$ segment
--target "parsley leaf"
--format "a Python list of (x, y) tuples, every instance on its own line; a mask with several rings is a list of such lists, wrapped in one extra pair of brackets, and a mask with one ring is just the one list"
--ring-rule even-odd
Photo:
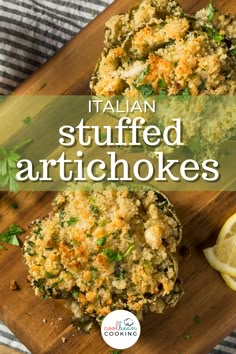
[(197, 314), (194, 318), (194, 322), (197, 324), (200, 324), (200, 319), (198, 315)]
[(110, 249), (105, 249), (103, 250), (103, 254), (109, 261), (109, 263), (122, 261), (123, 260), (123, 256), (122, 255), (119, 251), (115, 251)]
[(58, 276), (53, 274), (52, 273), (45, 271), (46, 277), (50, 279), (56, 278)]
[(186, 101), (189, 100), (190, 96), (190, 91), (188, 87), (184, 89), (180, 95), (178, 95), (178, 99), (182, 101)]
[(215, 12), (213, 5), (213, 1), (211, 0), (210, 1), (207, 7), (206, 8), (207, 17), (209, 21), (213, 21), (212, 20), (214, 16), (214, 12)]
[(137, 81), (138, 82), (142, 82), (147, 74), (148, 74), (150, 70), (150, 66), (149, 64), (141, 74)]
[(161, 88), (166, 88), (166, 84), (164, 80), (165, 79), (159, 79), (158, 82), (158, 87)]
[(134, 86), (140, 93), (141, 91), (142, 96), (145, 98), (149, 97), (153, 95), (154, 95), (154, 89), (152, 85), (150, 84), (144, 84), (139, 86), (135, 85)]
[(76, 217), (71, 217), (70, 219), (66, 221), (69, 226), (75, 225), (78, 221), (78, 218)]
[(124, 260), (125, 256), (126, 258), (130, 252), (134, 249), (134, 245), (130, 245), (126, 252), (122, 255), (119, 251), (115, 251), (110, 249), (105, 249), (103, 250), (103, 254), (107, 259), (108, 257), (109, 263), (115, 262), (119, 262), (123, 260)]
[(71, 295), (72, 293), (72, 297), (76, 300), (77, 299), (79, 295), (79, 291), (77, 290), (72, 290)]
[(17, 236), (23, 233), (24, 232), (22, 228), (15, 224), (11, 224), (8, 229), (4, 232), (0, 234), (0, 240), (5, 243), (17, 246), (20, 246), (19, 240), (18, 240)]
[(104, 236), (96, 240), (96, 244), (99, 246), (104, 246), (106, 244), (107, 238), (109, 235), (105, 235), (107, 236)]
[(12, 208), (16, 210), (17, 209), (19, 208), (17, 203), (15, 202), (14, 201), (11, 205)]
[(210, 27), (204, 27), (205, 30), (210, 38), (212, 39), (217, 43), (219, 43), (224, 40), (224, 36), (222, 35), (216, 30)]
[(31, 117), (29, 116), (27, 116), (23, 121), (24, 124), (28, 125), (31, 121)]
[(183, 338), (186, 340), (188, 340), (192, 338), (191, 335), (187, 334), (184, 334)]
[(134, 249), (134, 245), (130, 245), (128, 249), (123, 256), (124, 259), (126, 256), (128, 256), (129, 253)]
[(22, 143), (15, 146), (11, 149), (7, 151), (4, 147), (0, 147), (0, 155), (2, 158), (0, 161), (0, 185), (5, 186), (9, 185), (9, 190), (15, 193), (18, 189), (18, 182), (16, 178), (16, 175), (18, 171), (17, 167), (17, 163), (21, 157), (16, 151), (22, 148), (26, 145), (30, 143), (31, 143), (32, 139), (28, 139)]
[(90, 206), (91, 211), (95, 214), (98, 214), (99, 213), (99, 209), (93, 205), (90, 205)]

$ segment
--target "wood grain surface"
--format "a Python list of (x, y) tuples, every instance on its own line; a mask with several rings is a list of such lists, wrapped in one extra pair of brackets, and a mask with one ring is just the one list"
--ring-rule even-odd
[[(211, 348), (232, 330), (236, 328), (236, 294), (226, 287), (219, 274), (208, 266), (202, 252), (203, 248), (212, 245), (222, 224), (236, 209), (236, 192), (172, 192), (167, 194), (173, 203), (184, 226), (183, 244), (191, 248), (191, 257), (187, 260), (180, 258), (180, 274), (184, 284), (185, 294), (178, 305), (173, 309), (168, 309), (164, 315), (148, 314), (142, 324), (142, 335), (137, 344), (124, 353), (131, 354), (207, 354)], [(27, 271), (22, 261), (22, 254), (19, 248), (9, 246), (7, 251), (0, 251), (0, 317), (34, 354), (106, 354), (110, 351), (101, 338), (98, 326), (94, 326), (90, 335), (86, 335), (77, 331), (71, 324), (71, 314), (59, 300), (43, 301), (35, 297), (27, 281)], [(104, 23), (111, 15), (126, 11), (136, 0), (118, 0), (76, 36), (55, 56), (27, 81), (16, 90), (16, 95), (60, 95), (89, 93), (88, 82), (95, 64), (103, 47)], [(26, 193), (21, 192), (16, 195), (9, 193), (0, 193), (0, 209), (1, 231), (14, 222), (23, 227), (27, 233), (30, 222), (47, 214), (54, 194), (50, 193), (31, 192)], [(193, 12), (206, 5), (206, 1), (182, 0), (181, 3), (187, 12)], [(235, 0), (219, 1), (215, 3), (223, 10), (235, 11)], [(15, 279), (21, 289), (12, 292), (8, 284)], [(17, 202), (19, 209), (15, 210), (11, 207), (12, 202)], [(197, 314), (201, 322), (197, 325), (193, 320)], [(184, 334), (192, 335), (190, 340), (184, 340)], [(23, 242), (25, 234), (20, 238)]]

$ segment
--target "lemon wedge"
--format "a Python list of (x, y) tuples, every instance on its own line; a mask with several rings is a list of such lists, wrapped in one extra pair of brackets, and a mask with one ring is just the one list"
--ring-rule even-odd
[(232, 290), (236, 291), (236, 212), (231, 217), (227, 219), (227, 220), (221, 229), (216, 242), (216, 245), (212, 247), (203, 250), (205, 256), (207, 260), (212, 267), (220, 272), (225, 282)]
[(232, 216), (227, 219), (225, 223), (221, 229), (217, 239), (217, 244), (224, 240), (228, 239), (232, 237), (236, 236), (236, 214), (235, 212)]
[(208, 248), (204, 250), (203, 251), (206, 258), (211, 266), (215, 269), (228, 275), (235, 276), (236, 278), (236, 234), (233, 238), (233, 236), (228, 239), (222, 241), (218, 243), (213, 247)]
[(221, 275), (228, 287), (229, 286), (232, 290), (236, 291), (236, 277), (233, 277), (224, 273), (221, 273)]

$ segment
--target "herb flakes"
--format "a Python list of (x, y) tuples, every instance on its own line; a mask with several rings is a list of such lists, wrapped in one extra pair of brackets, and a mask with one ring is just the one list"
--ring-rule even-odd
[(95, 214), (98, 214), (99, 213), (99, 209), (93, 205), (90, 205), (90, 206), (91, 211)]
[(16, 210), (17, 209), (19, 208), (17, 203), (15, 202), (11, 204), (11, 207)]
[(70, 219), (66, 221), (69, 226), (73, 226), (74, 225), (78, 222), (78, 218), (76, 217), (71, 217)]
[(215, 41), (217, 43), (219, 43), (224, 40), (224, 36), (219, 33), (218, 31), (213, 28), (209, 27), (205, 26), (207, 27), (204, 27), (204, 29), (207, 33), (209, 37)]
[(29, 116), (27, 116), (23, 121), (24, 124), (28, 125), (31, 121), (31, 117)]
[(192, 338), (190, 334), (184, 334), (183, 337), (185, 340), (190, 340)]
[(141, 93), (144, 98), (150, 97), (150, 96), (154, 95), (155, 92), (153, 86), (150, 84), (144, 84), (139, 86), (135, 85), (134, 86), (136, 89), (137, 90)]
[(200, 324), (200, 319), (198, 315), (197, 314), (194, 318), (194, 322), (197, 324)]
[(213, 21), (212, 20), (214, 16), (215, 10), (213, 6), (213, 1), (211, 0), (210, 1), (207, 7), (206, 8), (207, 17), (209, 21)]

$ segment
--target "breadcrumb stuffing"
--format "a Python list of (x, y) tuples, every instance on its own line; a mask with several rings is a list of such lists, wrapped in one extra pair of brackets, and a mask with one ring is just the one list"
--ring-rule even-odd
[[(133, 312), (140, 318), (149, 310), (160, 314), (168, 306), (174, 306), (183, 292), (178, 277), (178, 264), (176, 256), (176, 250), (181, 238), (181, 226), (171, 205), (166, 197), (159, 192), (150, 190), (132, 192), (126, 187), (113, 188), (109, 187), (101, 190), (66, 192), (58, 194), (53, 203), (53, 210), (48, 217), (38, 222), (34, 227), (24, 243), (24, 259), (27, 264), (35, 294), (45, 298), (51, 297), (68, 299), (69, 307), (77, 319), (86, 316), (94, 318), (99, 322), (103, 317), (115, 309), (127, 309)], [(50, 324), (54, 326), (55, 322), (53, 318)], [(58, 321), (62, 321), (62, 317), (58, 317)]]
[[(92, 92), (99, 96), (112, 96), (121, 94), (127, 96), (142, 96), (142, 88), (146, 86), (151, 87), (150, 94), (160, 95), (164, 90), (165, 95), (180, 95), (188, 88), (190, 95), (235, 95), (236, 89), (236, 61), (235, 57), (236, 45), (236, 17), (232, 14), (222, 14), (215, 9), (213, 17), (210, 21), (206, 9), (202, 9), (193, 16), (187, 15), (175, 1), (163, 0), (144, 0), (130, 10), (129, 14), (116, 15), (107, 21), (105, 35), (105, 47), (94, 73), (90, 85)], [(165, 88), (157, 86), (160, 79)]]

